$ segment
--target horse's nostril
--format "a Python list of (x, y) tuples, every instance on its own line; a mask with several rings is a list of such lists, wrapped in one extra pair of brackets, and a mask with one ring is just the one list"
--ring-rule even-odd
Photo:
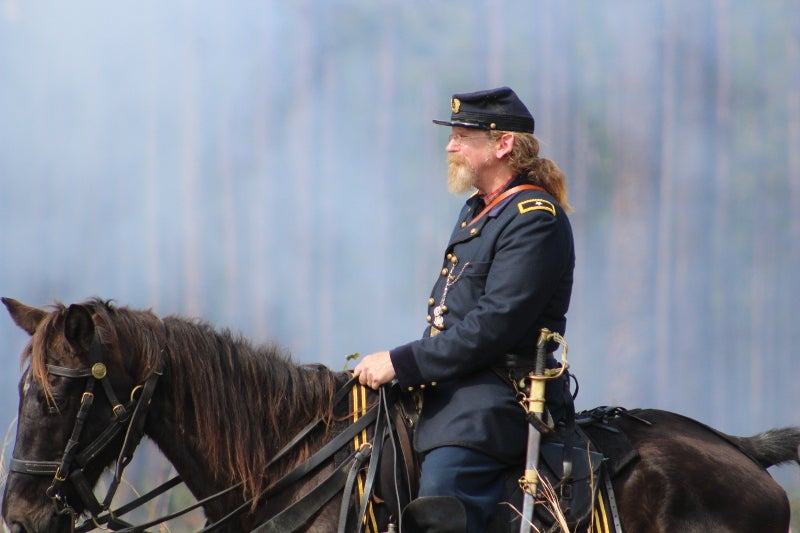
[(11, 526), (11, 530), (10, 528), (11, 533), (26, 533), (25, 528), (18, 522), (14, 522)]

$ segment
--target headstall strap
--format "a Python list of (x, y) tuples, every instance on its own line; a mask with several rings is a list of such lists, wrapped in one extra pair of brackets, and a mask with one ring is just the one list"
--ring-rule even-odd
[(82, 430), (90, 409), (93, 403), (94, 396), (93, 391), (95, 379), (91, 378), (87, 382), (85, 390), (81, 398), (81, 403), (76, 418), (72, 433), (64, 451), (61, 462), (56, 471), (52, 483), (46, 491), (46, 494), (52, 498), (59, 494), (59, 490), (62, 483), (66, 480), (69, 473), (72, 461), (74, 459)]

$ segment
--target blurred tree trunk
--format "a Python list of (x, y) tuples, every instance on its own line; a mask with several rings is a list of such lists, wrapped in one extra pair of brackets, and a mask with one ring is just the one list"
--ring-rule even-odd
[[(318, 315), (315, 327), (322, 342), (318, 343), (312, 357), (320, 361), (341, 361), (343, 354), (336, 354), (331, 351), (332, 341), (338, 333), (345, 329), (336, 327), (337, 308), (336, 295), (338, 286), (335, 268), (322, 268), (317, 271), (316, 277), (318, 285), (316, 303)], [(332, 199), (336, 197), (336, 193), (340, 186), (327, 170), (335, 167), (336, 153), (331, 152), (337, 141), (336, 136), (341, 131), (336, 120), (326, 120), (317, 125), (319, 142), (315, 152), (319, 162), (320, 171), (314, 182), (315, 196)], [(338, 230), (329, 223), (338, 217), (339, 204), (331, 201), (320, 203), (315, 233), (318, 237), (316, 257), (319, 265), (335, 265), (340, 252), (335, 239), (331, 238), (330, 232)], [(321, 78), (320, 84), (319, 109), (336, 109), (336, 102), (343, 100), (339, 93), (340, 81), (338, 77), (337, 63), (331, 55), (323, 55), (322, 63), (318, 66)], [(325, 24), (318, 24), (318, 40), (321, 47), (332, 38)], [(331, 15), (331, 11), (335, 7), (326, 4), (317, 6), (318, 16), (323, 20)], [(321, 228), (329, 228), (327, 232)]]
[[(763, 210), (749, 233), (750, 258), (748, 314), (747, 335), (741, 340), (744, 347), (742, 365), (747, 374), (741, 396), (733, 399), (735, 405), (753, 419), (761, 416), (764, 406), (764, 368), (772, 353), (771, 324), (769, 320), (769, 294), (774, 280), (771, 275), (774, 260), (772, 222), (777, 206), (773, 204), (770, 208)], [(768, 141), (767, 115), (771, 107), (767, 104), (756, 109), (747, 125), (747, 145), (754, 160), (769, 161), (772, 156), (773, 149)], [(768, 197), (773, 189), (770, 183), (774, 165), (758, 165), (750, 170), (757, 173), (751, 187), (750, 199), (763, 195)], [(769, 51), (762, 32), (758, 32), (750, 44), (755, 57), (764, 57)], [(768, 91), (769, 70), (764, 69), (754, 87), (766, 96)], [(756, 19), (763, 25), (764, 19)]]
[[(403, 186), (404, 181), (398, 177), (398, 167), (401, 173), (408, 170), (402, 168), (403, 163), (395, 160), (396, 152), (393, 148), (396, 133), (395, 122), (398, 118), (396, 114), (398, 96), (396, 90), (395, 74), (397, 69), (396, 58), (397, 49), (395, 26), (389, 19), (383, 18), (379, 46), (376, 59), (378, 93), (377, 97), (376, 130), (376, 173), (374, 183), (376, 190), (376, 204), (382, 207), (374, 211), (378, 237), (377, 250), (372, 250), (389, 265), (406, 265), (409, 261), (404, 257), (394, 257), (402, 251), (396, 244), (401, 236), (392, 222), (400, 218), (394, 200), (397, 196), (395, 188)], [(389, 324), (391, 319), (386, 312), (395, 308), (399, 295), (403, 288), (390, 281), (389, 277), (383, 275), (378, 281), (379, 289), (373, 300), (379, 304), (370, 311), (380, 324)]]
[(222, 254), (221, 262), (223, 271), (221, 300), (223, 308), (215, 313), (219, 316), (232, 317), (239, 327), (239, 298), (241, 287), (239, 247), (240, 234), (237, 225), (238, 211), (235, 198), (235, 192), (237, 188), (236, 178), (231, 155), (231, 120), (230, 111), (232, 94), (223, 90), (219, 96), (219, 103), (220, 109), (217, 127), (218, 165), (220, 193), (219, 199), (220, 205), (221, 228), (220, 228), (222, 240), (219, 253)]
[[(715, 87), (713, 70), (707, 65), (714, 62), (714, 51), (707, 54), (697, 53), (695, 44), (699, 37), (707, 35), (713, 16), (708, 5), (690, 7), (683, 4), (665, 4), (664, 8), (668, 14), (666, 33), (675, 43), (666, 75), (676, 80), (670, 109), (664, 116), (672, 121), (666, 135), (674, 136), (663, 156), (669, 164), (661, 178), (672, 183), (662, 185), (661, 207), (669, 210), (669, 223), (663, 223), (659, 230), (662, 237), (668, 241), (659, 257), (661, 268), (672, 268), (670, 280), (660, 288), (662, 298), (672, 300), (662, 304), (661, 312), (669, 315), (660, 332), (659, 370), (660, 390), (665, 393), (672, 408), (685, 411), (695, 410), (703, 390), (707, 372), (697, 371), (700, 358), (710, 350), (707, 332), (703, 326), (711, 313), (709, 301), (710, 276), (706, 267), (711, 263), (711, 240), (707, 218), (708, 208), (712, 203), (714, 166), (712, 154), (714, 139), (708, 132), (707, 124), (713, 124)], [(674, 301), (671, 295), (681, 295)]]
[[(253, 144), (248, 148), (252, 151), (255, 170), (252, 189), (255, 201), (248, 203), (250, 209), (246, 216), (246, 230), (249, 237), (246, 252), (243, 256), (246, 263), (240, 266), (248, 272), (243, 276), (247, 281), (250, 301), (248, 322), (250, 331), (254, 332), (259, 339), (267, 339), (268, 332), (270, 301), (270, 278), (275, 276), (270, 267), (269, 255), (274, 246), (274, 237), (270, 227), (278, 222), (275, 219), (276, 197), (270, 193), (270, 178), (274, 176), (276, 166), (274, 160), (269, 159), (269, 148), (276, 143), (276, 129), (272, 127), (270, 118), (276, 116), (274, 108), (278, 105), (272, 89), (272, 73), (267, 68), (259, 68), (254, 75), (254, 107), (252, 133)], [(257, 65), (269, 64), (267, 53), (262, 51), (258, 56)]]
[[(317, 289), (317, 275), (324, 266), (315, 261), (315, 209), (309, 209), (312, 203), (314, 170), (312, 166), (315, 156), (309, 153), (310, 141), (316, 134), (316, 125), (313, 119), (317, 111), (314, 97), (318, 15), (311, 0), (302, 0), (295, 3), (294, 8), (299, 14), (293, 30), (289, 49), (292, 53), (292, 69), (290, 86), (294, 88), (293, 94), (289, 95), (290, 105), (287, 146), (289, 157), (287, 164), (288, 176), (273, 176), (273, 179), (288, 179), (292, 181), (293, 197), (289, 199), (290, 211), (290, 227), (285, 229), (290, 237), (289, 243), (291, 247), (284, 252), (292, 255), (292, 272), (280, 273), (280, 277), (287, 276), (294, 305), (303, 311), (290, 317), (291, 345), (297, 347), (298, 353), (313, 354), (314, 348), (309, 343), (315, 336), (307, 334), (315, 327), (317, 304), (314, 293)], [(275, 301), (279, 296), (284, 291), (275, 291)], [(270, 226), (277, 230), (277, 221)]]
[(161, 279), (161, 269), (165, 263), (159, 252), (160, 231), (159, 226), (159, 173), (160, 163), (158, 147), (159, 143), (159, 96), (158, 92), (160, 63), (158, 51), (158, 37), (152, 33), (143, 38), (147, 58), (146, 65), (147, 78), (145, 98), (147, 113), (146, 119), (147, 129), (145, 142), (146, 152), (145, 198), (146, 242), (146, 284), (147, 288), (146, 301), (155, 308), (159, 308), (162, 301), (169, 301), (169, 295), (162, 294)]
[[(655, 319), (655, 362), (656, 404), (667, 405), (672, 391), (672, 379), (674, 366), (672, 362), (672, 337), (674, 333), (672, 318), (673, 294), (673, 269), (674, 247), (673, 228), (676, 204), (674, 196), (675, 159), (676, 155), (675, 120), (678, 88), (675, 74), (679, 62), (677, 38), (664, 38), (662, 42), (662, 60), (661, 65), (663, 85), (661, 95), (660, 143), (661, 147), (660, 167), (659, 171), (656, 231), (656, 266), (654, 315)], [(664, 34), (672, 36), (680, 22), (679, 17), (673, 4), (664, 3), (662, 15)]]
[[(786, 272), (797, 274), (800, 270), (800, 233), (800, 31), (795, 24), (788, 30), (785, 44), (787, 59), (785, 63), (788, 67), (787, 77), (788, 81), (786, 94), (787, 102), (787, 174), (785, 178), (789, 185), (789, 208), (790, 222), (787, 240), (782, 247), (783, 253), (788, 254)], [(796, 324), (798, 295), (796, 285), (796, 279), (785, 279), (786, 287), (782, 286), (778, 289), (784, 292), (780, 338), (788, 340), (781, 347), (781, 359), (778, 369), (778, 376), (792, 376), (798, 342), (800, 342), (800, 329)], [(789, 397), (783, 400), (789, 406), (797, 406), (800, 402), (800, 387), (788, 387)], [(794, 2), (788, 9), (786, 21), (800, 21), (800, 4)]]
[[(626, 31), (622, 25), (616, 32), (615, 53), (619, 59), (608, 95), (607, 123), (613, 126), (610, 131), (610, 150), (614, 155), (612, 174), (613, 201), (609, 247), (609, 271), (611, 332), (609, 350), (610, 387), (613, 394), (624, 391), (632, 398), (638, 398), (650, 403), (653, 390), (647, 379), (650, 369), (648, 337), (641, 333), (651, 329), (651, 302), (653, 242), (649, 221), (655, 210), (652, 188), (654, 170), (650, 163), (652, 151), (652, 126), (657, 123), (656, 100), (649, 97), (654, 90), (652, 76), (641, 76), (637, 58), (655, 56), (654, 36)], [(638, 113), (630, 113), (631, 109), (637, 109)]]
[[(198, 136), (202, 128), (201, 115), (198, 109), (199, 65), (197, 46), (197, 31), (187, 31), (188, 38), (183, 44), (183, 64), (184, 73), (182, 77), (181, 120), (179, 187), (180, 187), (183, 258), (183, 280), (177, 284), (182, 287), (182, 299), (184, 303), (184, 312), (191, 316), (200, 316), (202, 311), (202, 293), (204, 286), (202, 252), (200, 248), (204, 242), (201, 215), (204, 211), (202, 207), (201, 194), (203, 183), (198, 151)], [(193, 10), (187, 5), (183, 20), (184, 24), (191, 26), (195, 24)]]
[[(498, 9), (494, 9), (488, 2), (475, 12), (481, 13), (485, 16), (483, 20), (479, 22), (478, 27), (484, 26), (486, 29), (486, 48), (488, 52), (486, 68), (488, 83), (491, 87), (495, 87), (505, 85), (505, 54), (502, 45), (504, 41), (502, 37), (504, 12)], [(530, 99), (522, 96), (523, 102)]]
[(731, 364), (735, 349), (727, 326), (736, 310), (735, 302), (731, 297), (731, 280), (727, 273), (729, 266), (732, 262), (729, 229), (731, 225), (732, 202), (730, 193), (732, 176), (730, 156), (731, 148), (730, 132), (733, 126), (731, 116), (731, 13), (730, 0), (715, 0), (715, 11), (717, 72), (715, 106), (715, 168), (712, 213), (712, 259), (711, 268), (713, 273), (711, 289), (713, 302), (712, 325), (712, 344), (710, 368), (711, 403), (712, 423), (721, 425), (733, 414), (729, 407)]
[[(542, 59), (547, 66), (547, 73), (544, 77), (544, 84), (543, 101), (546, 105), (546, 114), (547, 122), (542, 124), (544, 133), (546, 131), (545, 145), (542, 149), (544, 157), (553, 158), (557, 164), (565, 165), (569, 152), (568, 143), (564, 141), (554, 146), (551, 140), (560, 139), (567, 140), (571, 138), (569, 134), (570, 120), (572, 113), (570, 94), (574, 83), (571, 77), (571, 59), (573, 55), (573, 40), (570, 36), (572, 27), (571, 22), (574, 11), (569, 4), (560, 4), (554, 9), (549, 10), (550, 19), (545, 37), (548, 43), (559, 42), (564, 43), (557, 50), (550, 44), (550, 50), (544, 51)], [(554, 35), (553, 28), (563, 28), (562, 32), (559, 36)]]

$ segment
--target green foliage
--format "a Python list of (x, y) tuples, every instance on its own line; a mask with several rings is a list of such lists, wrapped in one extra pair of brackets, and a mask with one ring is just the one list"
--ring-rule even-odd
[(350, 362), (356, 360), (361, 356), (358, 352), (347, 355), (345, 359), (345, 364), (343, 368), (344, 372), (350, 370), (349, 367)]

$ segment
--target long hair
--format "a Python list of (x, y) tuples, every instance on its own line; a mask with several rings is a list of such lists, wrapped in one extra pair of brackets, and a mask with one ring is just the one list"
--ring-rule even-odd
[(512, 150), (507, 156), (508, 162), (516, 174), (524, 173), (530, 182), (543, 188), (556, 199), (566, 212), (571, 212), (572, 208), (568, 202), (568, 189), (565, 175), (556, 164), (550, 159), (539, 157), (539, 141), (533, 134), (517, 132), (490, 131), (490, 138), (495, 141), (506, 133), (512, 133), (514, 137), (514, 144)]

